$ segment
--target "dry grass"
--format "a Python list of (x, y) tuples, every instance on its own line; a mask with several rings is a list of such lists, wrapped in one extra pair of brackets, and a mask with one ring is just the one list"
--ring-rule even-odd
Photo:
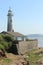
[[(20, 59), (22, 58), (23, 60), (23, 56), (19, 55), (15, 55), (11, 53), (6, 53), (7, 58), (0, 58), (0, 65), (16, 65), (16, 64), (19, 60)], [(38, 52), (43, 51), (43, 48), (38, 49), (40, 48), (37, 49), (32, 51), (36, 52), (34, 53)]]
[(15, 65), (17, 63), (20, 58), (22, 58), (22, 56), (20, 55), (15, 55), (11, 53), (6, 53), (7, 58), (1, 58), (0, 63), (0, 65), (11, 65), (11, 64)]

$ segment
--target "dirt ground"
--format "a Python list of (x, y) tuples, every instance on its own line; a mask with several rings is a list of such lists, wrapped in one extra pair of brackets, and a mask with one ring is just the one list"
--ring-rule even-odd
[(6, 53), (7, 58), (10, 59), (11, 60), (10, 63), (8, 59), (8, 63), (5, 59), (4, 63), (2, 58), (2, 60), (0, 60), (0, 65), (24, 65), (20, 62), (25, 62), (24, 58), (22, 57), (24, 56), (19, 55), (15, 55), (10, 53)]

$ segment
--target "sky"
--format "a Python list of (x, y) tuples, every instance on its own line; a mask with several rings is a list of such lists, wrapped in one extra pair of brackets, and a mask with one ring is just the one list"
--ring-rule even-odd
[(26, 35), (31, 34), (43, 34), (43, 0), (0, 0), (0, 32), (5, 31), (7, 31), (7, 22), (8, 24), (7, 16), (9, 8), (10, 7), (11, 7), (13, 15), (13, 23), (12, 21), (13, 25), (13, 28), (15, 32), (19, 32)]

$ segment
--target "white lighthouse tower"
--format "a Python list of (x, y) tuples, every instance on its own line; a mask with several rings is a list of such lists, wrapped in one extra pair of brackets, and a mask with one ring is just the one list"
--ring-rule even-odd
[(13, 31), (12, 22), (12, 16), (13, 16), (11, 8), (9, 8), (7, 16), (8, 16), (8, 21), (7, 28), (7, 32), (12, 32)]

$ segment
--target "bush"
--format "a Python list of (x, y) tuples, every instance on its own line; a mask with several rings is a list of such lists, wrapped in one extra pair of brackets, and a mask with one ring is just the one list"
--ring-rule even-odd
[(0, 49), (4, 51), (5, 51), (5, 47), (1, 44), (0, 45)]
[(0, 42), (3, 40), (2, 35), (0, 35)]
[(5, 51), (6, 51), (11, 47), (14, 40), (13, 36), (6, 34), (0, 34), (0, 49), (4, 50)]
[(27, 39), (26, 37), (26, 41), (29, 41), (28, 37)]
[(3, 35), (3, 39), (8, 42), (13, 41), (14, 40), (12, 36), (8, 35)]
[(4, 41), (1, 41), (1, 45), (3, 45), (6, 51), (7, 48), (8, 50), (8, 43)]

